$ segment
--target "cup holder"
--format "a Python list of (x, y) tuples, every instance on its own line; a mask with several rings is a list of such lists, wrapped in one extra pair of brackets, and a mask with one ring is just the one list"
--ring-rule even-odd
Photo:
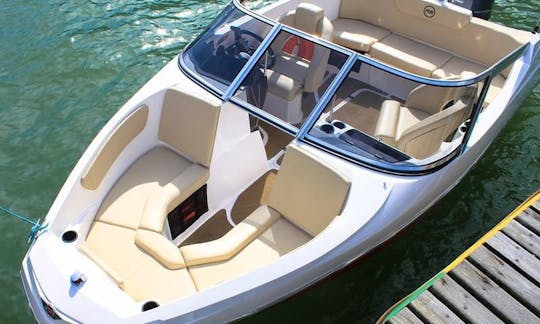
[(148, 301), (143, 304), (142, 309), (143, 312), (146, 311), (159, 307), (159, 303), (158, 303), (155, 301)]
[(75, 241), (76, 239), (77, 241), (78, 236), (77, 232), (73, 231), (74, 230), (70, 230), (65, 232), (62, 234), (62, 241), (66, 243), (70, 243)]
[(333, 126), (339, 129), (344, 129), (346, 126), (343, 122), (339, 121), (334, 121), (333, 124)]
[(330, 124), (324, 124), (320, 126), (320, 130), (325, 133), (328, 134), (333, 134), (334, 132), (334, 126), (333, 126)]

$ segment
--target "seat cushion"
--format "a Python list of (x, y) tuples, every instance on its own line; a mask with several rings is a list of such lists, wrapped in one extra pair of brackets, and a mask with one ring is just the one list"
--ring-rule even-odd
[(392, 33), (386, 37), (381, 41), (376, 43), (371, 46), (370, 55), (376, 59), (404, 70), (416, 74), (427, 77), (431, 77), (434, 71), (445, 64), (452, 56), (450, 53), (438, 49)]
[(189, 274), (187, 269), (171, 270), (166, 268), (152, 257), (137, 247), (135, 243), (135, 230), (96, 221), (90, 230), (86, 240), (87, 247), (100, 261), (117, 274), (122, 280), (121, 288), (125, 291), (136, 301), (157, 300), (160, 304), (198, 292)]
[(385, 100), (382, 105), (380, 113), (378, 117), (374, 135), (382, 141), (388, 145), (395, 146), (395, 141), (397, 126), (401, 105), (398, 101), (392, 100)]
[[(476, 75), (481, 73), (488, 68), (484, 65), (469, 61), (465, 59), (457, 57), (452, 57), (445, 65), (434, 71), (432, 77), (440, 79), (459, 79), (463, 73), (475, 74)], [(487, 104), (491, 103), (503, 87), (506, 79), (500, 74), (493, 78), (485, 100)]]
[(433, 72), (432, 77), (439, 79), (459, 79), (464, 72), (472, 73), (476, 75), (482, 72), (488, 68), (484, 65), (480, 64), (461, 58), (454, 56), (447, 62), (442, 66)]
[(184, 170), (189, 167), (192, 163), (179, 155), (166, 148), (160, 147), (152, 150), (147, 153), (134, 162), (113, 187), (102, 204), (97, 214), (96, 220), (107, 223), (137, 230), (147, 197), (153, 192), (168, 183)]
[(212, 96), (201, 96), (193, 95), (179, 89), (168, 89), (165, 94), (160, 122), (159, 131), (158, 135), (160, 140), (167, 143), (183, 154), (184, 154), (197, 163), (207, 167), (210, 165), (213, 153), (214, 144), (219, 116), (221, 101)]
[(390, 31), (358, 20), (339, 18), (332, 21), (334, 28), (334, 42), (340, 45), (362, 52), (369, 52), (369, 51), (374, 43), (381, 40), (390, 34)]
[(324, 10), (316, 5), (307, 3), (302, 3), (297, 6), (295, 13), (295, 27), (307, 33), (315, 35), (318, 34), (318, 29), (319, 23), (324, 17)]
[(267, 70), (266, 74), (268, 79), (268, 91), (273, 94), (278, 96), (288, 101), (291, 101), (299, 94), (302, 87), (302, 83), (301, 82), (281, 73), (270, 70)]
[(210, 288), (223, 282), (237, 278), (247, 273), (255, 270), (277, 260), (284, 255), (308, 242), (312, 237), (282, 217), (280, 217), (267, 229), (258, 237), (256, 238), (237, 254), (229, 260), (225, 261), (199, 265), (189, 267), (189, 271), (199, 291)]
[(181, 247), (180, 249), (186, 261), (189, 266), (227, 260), (235, 255), (247, 245), (256, 237), (266, 230), (270, 225), (280, 217), (279, 213), (267, 206), (260, 206), (244, 220), (219, 239), (203, 243), (188, 245)]

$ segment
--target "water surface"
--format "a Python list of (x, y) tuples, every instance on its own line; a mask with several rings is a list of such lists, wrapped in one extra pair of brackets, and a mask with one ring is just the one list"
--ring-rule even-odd
[[(88, 144), (104, 124), (127, 99), (206, 26), (227, 2), (223, 0), (205, 1), (140, 1), (134, 0), (110, 1), (40, 1), (0, 1), (0, 204), (32, 217), (43, 217), (69, 173)], [(348, 271), (311, 289), (300, 295), (251, 317), (247, 321), (268, 322), (283, 321), (348, 322), (371, 323), (389, 306), (440, 270), (530, 194), (540, 187), (540, 86), (529, 95), (520, 109), (486, 154), (457, 187), (404, 233)], [(27, 307), (18, 271), (26, 249), (27, 226), (0, 215), (0, 322), (13, 323), (34, 321)], [(498, 0), (494, 9), (494, 20), (513, 27), (531, 29), (540, 13), (537, 0)]]

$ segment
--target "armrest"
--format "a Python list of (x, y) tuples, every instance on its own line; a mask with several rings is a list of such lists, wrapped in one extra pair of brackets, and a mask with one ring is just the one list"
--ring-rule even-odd
[(255, 239), (258, 235), (264, 231), (281, 216), (278, 212), (267, 206), (261, 206), (251, 214), (243, 221), (237, 225), (222, 237), (212, 241), (202, 243), (187, 245), (179, 248), (185, 259), (187, 265), (190, 266), (222, 261), (228, 260), (234, 256)]
[(209, 170), (206, 168), (197, 164), (193, 164), (185, 170), (168, 184), (152, 193), (146, 200), (141, 219), (139, 223), (139, 229), (143, 229), (152, 231), (162, 234), (167, 214), (173, 209), (205, 184), (209, 177)]
[(382, 105), (380, 113), (377, 122), (376, 128), (374, 133), (375, 137), (380, 138), (383, 142), (391, 144), (395, 141), (397, 125), (399, 117), (401, 106), (399, 102), (394, 100), (385, 100)]
[(180, 251), (175, 245), (160, 234), (151, 231), (138, 229), (136, 232), (135, 239), (135, 244), (152, 256), (169, 269), (173, 270), (185, 268), (185, 263)]

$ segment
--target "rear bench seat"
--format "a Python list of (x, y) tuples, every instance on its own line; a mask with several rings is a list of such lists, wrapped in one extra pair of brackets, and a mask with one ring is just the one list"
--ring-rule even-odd
[[(220, 105), (220, 100), (213, 98), (196, 98), (180, 90), (170, 89), (165, 94), (160, 123), (158, 138), (183, 155), (178, 154), (168, 147), (162, 146), (152, 149), (133, 163), (112, 188), (100, 208), (84, 244), (80, 245), (81, 250), (110, 275), (112, 279), (136, 301), (154, 300), (163, 303), (195, 293), (197, 289), (190, 276), (181, 253), (175, 245), (162, 235), (166, 221), (167, 214), (179, 204), (207, 182), (209, 175), (208, 169), (211, 161)], [(113, 153), (117, 157), (129, 143), (119, 146), (114, 146), (118, 151)], [(98, 187), (100, 181), (90, 181)], [(103, 177), (107, 170), (98, 174)], [(128, 119), (124, 124), (132, 124)], [(110, 147), (107, 142), (104, 147)]]
[[(454, 79), (468, 72), (478, 74), (484, 71), (510, 52), (526, 42), (528, 38), (526, 32), (512, 29), (473, 17), (468, 11), (448, 4), (414, 0), (382, 0), (378, 1), (362, 0), (341, 0), (339, 17), (333, 21), (334, 29), (334, 42), (367, 54), (378, 60), (412, 73), (431, 78)], [(509, 68), (493, 79), (486, 101), (490, 103), (502, 87), (509, 72)], [(427, 5), (433, 7), (435, 12), (433, 17), (428, 17), (423, 13)]]

